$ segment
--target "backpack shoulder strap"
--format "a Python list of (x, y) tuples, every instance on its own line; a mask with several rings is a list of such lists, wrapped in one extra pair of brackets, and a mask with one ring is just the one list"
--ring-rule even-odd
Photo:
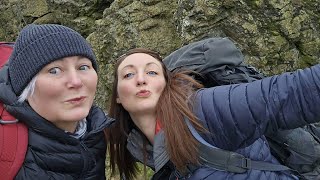
[(284, 165), (270, 163), (261, 161), (255, 161), (245, 157), (242, 155), (235, 152), (220, 149), (210, 144), (202, 138), (195, 128), (191, 124), (189, 120), (186, 117), (185, 120), (188, 127), (195, 139), (200, 142), (200, 162), (210, 167), (218, 170), (227, 171), (235, 173), (243, 173), (250, 169), (258, 170), (273, 171), (295, 171)]
[(18, 120), (13, 117), (4, 109), (3, 104), (0, 103), (0, 114), (1, 112), (0, 121), (0, 168), (1, 170), (0, 175), (1, 179), (8, 180), (14, 178), (22, 165), (24, 161), (27, 149), (28, 139), (28, 130), (26, 126), (22, 123), (18, 122)]
[(0, 68), (7, 62), (11, 53), (13, 49), (14, 43), (12, 42), (0, 42)]
[[(26, 126), (22, 123), (18, 122), (18, 120), (9, 114), (5, 109), (2, 103), (0, 101), (0, 170), (0, 175), (1, 179), (6, 180), (10, 180), (14, 179), (14, 178), (21, 167), (24, 161), (27, 149), (28, 141), (28, 130)], [(0, 69), (7, 62), (10, 55), (13, 49), (14, 43), (0, 42)]]

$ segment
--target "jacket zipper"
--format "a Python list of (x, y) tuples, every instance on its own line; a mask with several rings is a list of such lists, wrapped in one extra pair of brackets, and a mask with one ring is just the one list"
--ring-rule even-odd
[(85, 144), (84, 145), (82, 141), (80, 141), (80, 145), (82, 146), (81, 152), (84, 162), (84, 167), (82, 172), (80, 176), (79, 177), (79, 178), (84, 179), (84, 176), (87, 172), (89, 168), (88, 161), (87, 155), (86, 155), (89, 151)]

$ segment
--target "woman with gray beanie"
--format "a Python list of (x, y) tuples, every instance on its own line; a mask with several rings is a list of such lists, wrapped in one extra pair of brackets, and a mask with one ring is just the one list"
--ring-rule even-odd
[(106, 144), (104, 138), (103, 129), (109, 125), (112, 121), (102, 110), (93, 104), (97, 83), (97, 64), (93, 50), (85, 39), (79, 33), (65, 26), (52, 24), (38, 25), (31, 24), (22, 29), (16, 41), (14, 49), (10, 57), (8, 65), (0, 70), (0, 101), (4, 103), (8, 112), (28, 126), (28, 148), (24, 162), (15, 179), (95, 179), (105, 179), (105, 160)]

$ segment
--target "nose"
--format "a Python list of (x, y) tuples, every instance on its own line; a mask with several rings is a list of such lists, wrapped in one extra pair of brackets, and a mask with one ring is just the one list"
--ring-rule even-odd
[(68, 73), (67, 82), (67, 87), (70, 88), (79, 88), (83, 86), (83, 84), (82, 80), (80, 76), (77, 72), (78, 71), (72, 71)]
[(141, 73), (136, 76), (137, 78), (137, 85), (139, 86), (147, 84), (146, 83), (146, 79), (143, 73)]

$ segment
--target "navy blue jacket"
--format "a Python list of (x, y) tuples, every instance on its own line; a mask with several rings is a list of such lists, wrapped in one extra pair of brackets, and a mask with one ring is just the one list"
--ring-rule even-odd
[[(317, 65), (303, 70), (299, 70), (293, 73), (286, 73), (250, 83), (217, 87), (199, 90), (196, 96), (197, 101), (194, 107), (197, 116), (208, 129), (210, 133), (203, 137), (213, 145), (222, 149), (235, 151), (253, 160), (277, 163), (276, 159), (271, 154), (267, 142), (263, 136), (267, 129), (271, 129), (276, 132), (279, 129), (292, 129), (309, 123), (313, 123), (320, 120), (320, 113), (318, 104), (320, 103), (320, 65)], [(190, 179), (235, 179), (239, 180), (244, 179), (292, 179), (286, 173), (254, 170), (250, 170), (243, 174), (237, 174), (205, 168), (201, 168), (194, 172)]]
[[(311, 123), (316, 122), (320, 120), (320, 113), (318, 104), (320, 104), (320, 64), (313, 67), (291, 73), (286, 73), (250, 83), (233, 85), (221, 86), (199, 90), (195, 95), (194, 112), (204, 126), (209, 130), (208, 134), (203, 135), (203, 138), (211, 144), (225, 150), (235, 151), (253, 160), (269, 162), (279, 164), (277, 160), (271, 155), (269, 147), (264, 135), (267, 129), (275, 131), (282, 129), (291, 129)], [(222, 180), (229, 179), (242, 180), (246, 179), (261, 180), (279, 179), (283, 180), (296, 178), (286, 172), (275, 172), (255, 170), (250, 170), (241, 174), (237, 174), (205, 167), (201, 167), (185, 178), (191, 180), (208, 179)], [(147, 159), (148, 165), (157, 170), (157, 164), (163, 166), (163, 159), (169, 159), (165, 152), (164, 139), (156, 136), (154, 140), (154, 146), (146, 150), (149, 154)], [(142, 155), (136, 147), (142, 137), (141, 137), (134, 131), (129, 134), (127, 147), (133, 156), (142, 161)], [(164, 133), (159, 133), (161, 137)]]

